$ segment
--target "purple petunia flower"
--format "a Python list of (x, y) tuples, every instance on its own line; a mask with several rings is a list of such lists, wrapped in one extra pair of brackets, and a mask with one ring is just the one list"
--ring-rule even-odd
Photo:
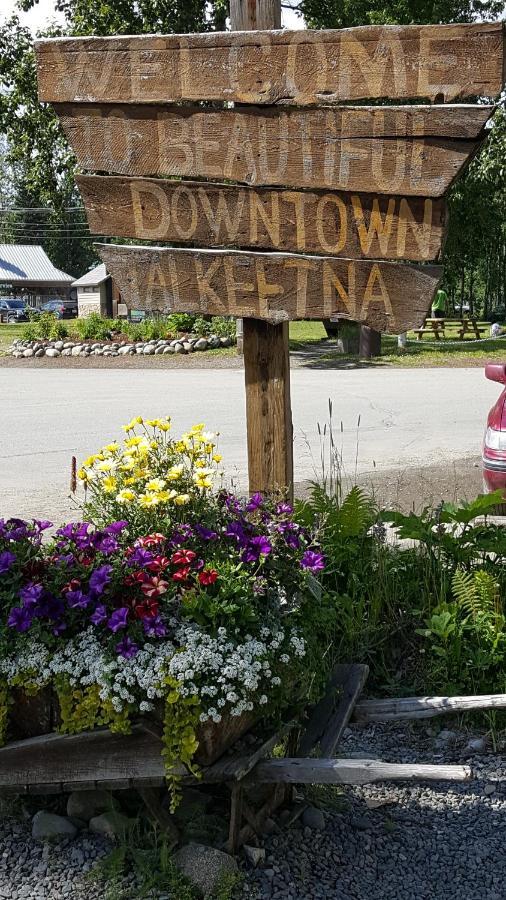
[(96, 569), (92, 574), (90, 578), (89, 585), (90, 592), (91, 592), (96, 596), (102, 594), (105, 588), (111, 579), (112, 569), (112, 565), (105, 564)]
[(34, 616), (44, 619), (44, 618), (56, 621), (62, 618), (65, 612), (65, 606), (61, 598), (53, 596), (51, 593), (46, 592), (38, 603), (30, 610)]
[(90, 617), (90, 621), (95, 625), (99, 625), (106, 621), (107, 617), (107, 608), (103, 605), (97, 605), (96, 609)]
[(104, 528), (104, 531), (106, 534), (117, 535), (128, 526), (128, 522), (123, 520), (118, 520), (118, 521), (111, 523)]
[(248, 536), (245, 529), (244, 525), (238, 521), (230, 522), (225, 531), (225, 536), (233, 538), (236, 540), (240, 547), (245, 547), (248, 542)]
[(290, 515), (293, 513), (293, 509), (291, 505), (285, 502), (280, 502), (276, 507), (276, 515)]
[(210, 529), (202, 525), (197, 523), (194, 527), (195, 534), (203, 540), (208, 541), (215, 540), (218, 536), (217, 532)]
[(143, 624), (144, 630), (147, 636), (152, 637), (164, 637), (167, 633), (167, 629), (160, 616), (149, 619), (144, 619)]
[(21, 589), (19, 593), (20, 597), (23, 602), (23, 606), (28, 607), (32, 607), (36, 605), (42, 596), (43, 592), (43, 588), (42, 585), (30, 582)]
[(108, 628), (114, 633), (123, 628), (126, 627), (129, 611), (127, 607), (121, 607), (113, 612), (109, 619), (107, 623)]
[(154, 557), (153, 553), (141, 547), (137, 547), (129, 557), (127, 563), (128, 565), (132, 566), (136, 566), (143, 567), (147, 565), (153, 561)]
[(84, 609), (89, 605), (91, 599), (89, 595), (84, 593), (80, 590), (73, 591), (67, 591), (66, 598), (69, 608)]
[(8, 626), (13, 628), (19, 632), (26, 632), (30, 627), (32, 623), (32, 616), (30, 610), (25, 607), (13, 607), (10, 612), (7, 622)]
[(256, 511), (260, 507), (261, 507), (264, 501), (263, 495), (259, 492), (257, 492), (252, 495), (247, 504), (245, 508), (247, 512), (251, 512)]
[(193, 531), (192, 527), (186, 524), (184, 524), (175, 529), (168, 541), (169, 546), (175, 547), (179, 546), (183, 544), (193, 536)]
[(16, 542), (24, 539), (30, 536), (32, 533), (27, 523), (20, 519), (12, 518), (6, 522), (7, 532), (6, 536), (12, 541)]
[(12, 553), (8, 551), (4, 551), (0, 553), (0, 574), (5, 574), (11, 567), (16, 560), (16, 556)]
[(39, 533), (52, 527), (53, 523), (47, 520), (34, 520), (34, 526), (37, 532)]
[(139, 649), (138, 645), (129, 638), (131, 637), (125, 636), (115, 647), (117, 653), (127, 660), (133, 657), (138, 653)]
[(243, 562), (255, 562), (259, 560), (260, 556), (266, 556), (270, 554), (272, 550), (272, 545), (266, 536), (257, 536), (250, 539), (242, 554), (242, 558)]
[(75, 563), (75, 556), (71, 553), (61, 555), (56, 558), (56, 562), (70, 569)]
[(53, 626), (52, 631), (53, 635), (58, 636), (64, 632), (67, 628), (67, 624), (65, 622), (61, 621), (60, 621)]
[(106, 534), (105, 535), (99, 534), (96, 538), (94, 544), (96, 550), (105, 555), (110, 555), (116, 552), (119, 548), (119, 543), (114, 536)]
[(323, 554), (310, 550), (306, 550), (302, 557), (300, 564), (301, 567), (313, 573), (321, 571), (325, 568), (325, 562)]

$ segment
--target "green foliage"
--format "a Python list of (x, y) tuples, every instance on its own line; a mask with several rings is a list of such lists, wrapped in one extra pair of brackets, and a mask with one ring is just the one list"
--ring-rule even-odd
[(109, 340), (111, 336), (111, 321), (100, 316), (100, 314), (93, 312), (89, 316), (75, 321), (74, 326), (81, 339), (86, 340)]
[(215, 334), (221, 337), (229, 337), (235, 339), (236, 333), (236, 318), (218, 317), (212, 317), (210, 333)]
[(66, 324), (60, 320), (55, 319), (52, 325), (50, 332), (50, 340), (61, 340), (67, 338), (69, 334), (69, 330)]
[(179, 765), (184, 765), (193, 775), (198, 777), (198, 771), (193, 762), (193, 757), (198, 747), (196, 732), (201, 711), (198, 698), (194, 696), (182, 697), (178, 689), (179, 685), (173, 678), (166, 677), (167, 694), (165, 701), (165, 706), (162, 755), (164, 759), (166, 774), (170, 795), (170, 807), (172, 812), (176, 809), (181, 797), (181, 776), (177, 774), (176, 769)]
[(35, 341), (39, 336), (38, 328), (36, 321), (29, 321), (28, 323), (24, 324), (22, 328), (21, 335), (22, 340), (31, 341)]
[(59, 340), (67, 337), (69, 332), (67, 326), (61, 321), (55, 318), (53, 314), (49, 312), (44, 312), (33, 318), (23, 326), (21, 334), (22, 339), (27, 341), (46, 340)]
[(489, 19), (500, 16), (504, 10), (503, 0), (435, 0), (362, 0), (302, 0), (298, 7), (306, 20), (308, 27), (317, 28), (340, 28), (361, 25), (394, 24), (408, 25), (413, 24), (437, 24), (453, 22), (472, 22), (478, 17)]

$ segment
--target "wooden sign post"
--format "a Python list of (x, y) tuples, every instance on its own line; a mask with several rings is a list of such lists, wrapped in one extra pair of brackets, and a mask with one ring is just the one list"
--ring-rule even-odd
[[(289, 499), (293, 499), (294, 468), (293, 463), (293, 429), (290, 390), (289, 321), (273, 324), (253, 318), (243, 317), (243, 351), (245, 374), (247, 437), (249, 489), (251, 493), (280, 489), (287, 491)], [(233, 31), (247, 31), (279, 29), (281, 25), (281, 0), (230, 0), (230, 22)]]
[(441, 277), (439, 260), (447, 228), (445, 194), (479, 148), (494, 107), (475, 100), (496, 97), (503, 87), (504, 35), (502, 23), (435, 26), (376, 26), (330, 31), (279, 31), (280, 0), (231, 0), (231, 25), (239, 31), (184, 35), (51, 39), (36, 42), (40, 100), (53, 103), (83, 173), (78, 177), (91, 231), (150, 243), (141, 246), (97, 245), (99, 252), (127, 304), (140, 309), (232, 315), (243, 319), (250, 491), (294, 490), (288, 344), (289, 320), (342, 318), (362, 323), (370, 329), (397, 334), (422, 323)]

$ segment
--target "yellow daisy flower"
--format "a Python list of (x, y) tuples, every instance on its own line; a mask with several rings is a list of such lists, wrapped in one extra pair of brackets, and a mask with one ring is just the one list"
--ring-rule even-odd
[(176, 496), (174, 500), (175, 504), (180, 505), (185, 505), (189, 503), (191, 498), (189, 494), (180, 494)]
[(113, 476), (107, 476), (103, 479), (102, 484), (103, 490), (107, 493), (111, 493), (116, 490), (117, 486), (117, 479)]
[(164, 479), (160, 478), (154, 478), (147, 483), (145, 487), (146, 491), (158, 493), (164, 489), (166, 483)]
[(151, 493), (143, 493), (138, 498), (138, 502), (141, 507), (145, 508), (149, 508), (155, 506), (159, 503), (159, 498), (157, 494)]
[(130, 503), (135, 499), (135, 495), (134, 491), (124, 488), (116, 495), (116, 501), (121, 504)]

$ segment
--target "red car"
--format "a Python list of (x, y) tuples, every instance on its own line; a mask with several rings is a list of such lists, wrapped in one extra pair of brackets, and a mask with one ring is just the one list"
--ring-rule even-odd
[(487, 426), (484, 438), (482, 455), (484, 486), (485, 491), (490, 492), (501, 489), (506, 499), (506, 364), (490, 363), (485, 366), (485, 376), (489, 379), (503, 385), (503, 389), (497, 401), (488, 413)]

